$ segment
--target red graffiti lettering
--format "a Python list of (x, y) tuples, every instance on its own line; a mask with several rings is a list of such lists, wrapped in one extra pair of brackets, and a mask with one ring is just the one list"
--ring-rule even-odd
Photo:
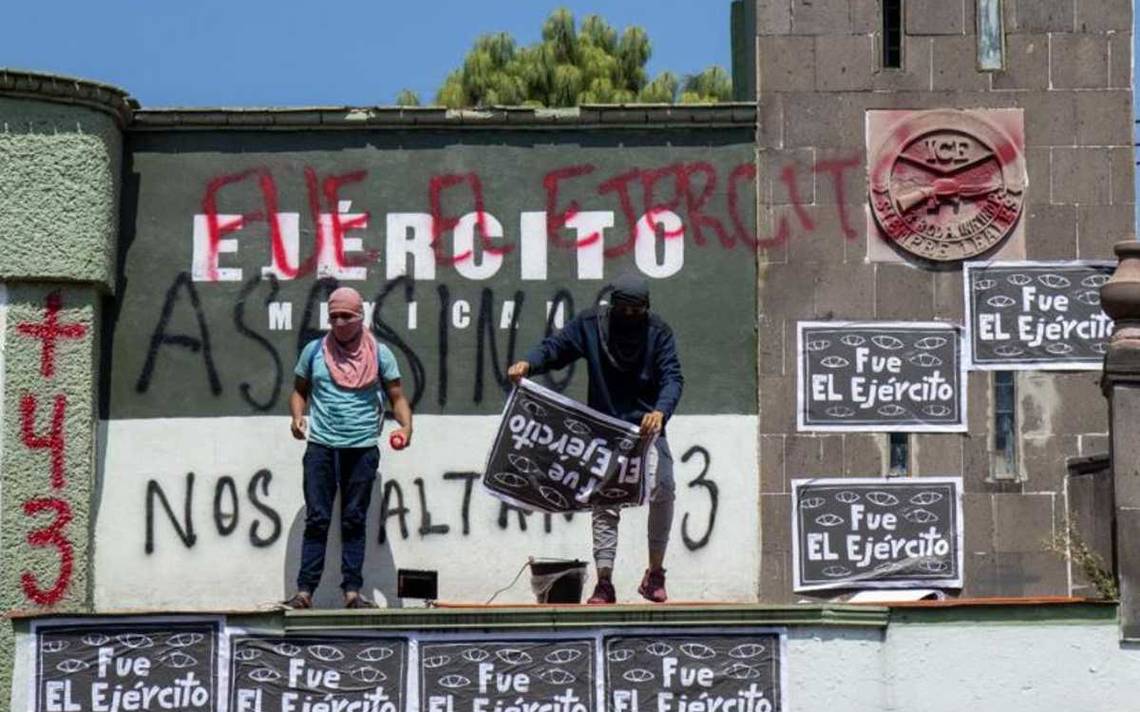
[(36, 434), (35, 429), (36, 414), (38, 409), (36, 397), (30, 394), (24, 394), (21, 399), (20, 405), (22, 442), (30, 450), (48, 450), (50, 454), (51, 470), (51, 485), (55, 490), (65, 487), (65, 452), (64, 429), (66, 402), (66, 396), (62, 394), (55, 396), (49, 430), (46, 436)]
[(846, 186), (845, 175), (846, 171), (858, 168), (862, 164), (859, 159), (854, 157), (849, 159), (829, 160), (821, 160), (815, 164), (814, 169), (816, 173), (825, 173), (831, 177), (834, 191), (836, 206), (840, 222), (840, 226), (845, 238), (852, 241), (859, 235), (850, 222), (846, 202)]
[(16, 326), (19, 334), (32, 338), (36, 338), (42, 340), (40, 371), (45, 378), (53, 378), (55, 367), (55, 352), (58, 339), (82, 339), (88, 331), (86, 325), (78, 323), (63, 324), (59, 322), (58, 317), (62, 304), (60, 292), (53, 292), (47, 295), (43, 322), (37, 323), (21, 323)]
[[(717, 185), (717, 173), (714, 167), (705, 161), (687, 165), (685, 172), (685, 197), (689, 223), (692, 228), (694, 243), (700, 247), (708, 243), (703, 231), (706, 227), (714, 230), (722, 246), (729, 249), (733, 248), (735, 244), (734, 240), (720, 220), (703, 212), (715, 192)], [(694, 195), (692, 177), (698, 174), (704, 175), (704, 182), (702, 190), (699, 195)]]
[[(206, 218), (207, 230), (207, 279), (214, 280), (218, 279), (217, 264), (220, 241), (226, 235), (237, 231), (250, 222), (265, 220), (269, 223), (271, 249), (274, 262), (286, 277), (295, 277), (301, 272), (290, 265), (278, 218), (276, 184), (269, 170), (262, 167), (217, 177), (208, 182), (202, 201), (202, 211)], [(219, 218), (217, 202), (218, 194), (224, 187), (242, 182), (255, 175), (258, 179), (258, 186), (263, 198), (264, 210), (244, 213), (239, 217), (223, 223)]]
[(766, 244), (760, 240), (755, 232), (746, 226), (740, 215), (739, 197), (740, 183), (755, 182), (758, 172), (756, 166), (751, 163), (745, 163), (737, 166), (729, 176), (727, 192), (728, 212), (734, 226), (736, 239), (742, 244), (750, 246), (753, 250), (770, 248), (780, 243)]
[(800, 195), (796, 181), (796, 164), (788, 164), (780, 171), (780, 180), (784, 183), (789, 195), (793, 209), (803, 228), (809, 232), (814, 231), (815, 226), (813, 220), (804, 207), (804, 204)]
[[(643, 190), (643, 197), (645, 209), (644, 214), (651, 225), (657, 222), (658, 214), (662, 212), (675, 212), (679, 207), (686, 191), (686, 182), (687, 174), (684, 166), (680, 164), (674, 164), (660, 168), (642, 171), (640, 176)], [(669, 201), (659, 203), (656, 198), (656, 188), (659, 183), (669, 179), (673, 179), (673, 194)], [(667, 238), (674, 238), (684, 235), (683, 227), (674, 231), (665, 230), (663, 235)]]
[(444, 191), (466, 183), (471, 193), (476, 217), (476, 223), (483, 250), (491, 254), (500, 255), (509, 253), (513, 248), (509, 246), (497, 246), (492, 243), (487, 226), (486, 212), (482, 182), (476, 172), (458, 174), (448, 174), (433, 176), (429, 182), (429, 199), (432, 229), (432, 245), (437, 261), (442, 264), (453, 264), (474, 258), (473, 251), (468, 250), (449, 258), (445, 253), (442, 241), (443, 234), (453, 230), (461, 222), (458, 216), (447, 216), (443, 214), (442, 199)]
[(630, 192), (630, 185), (635, 181), (639, 180), (641, 174), (640, 170), (635, 169), (618, 175), (600, 184), (597, 190), (598, 195), (606, 195), (613, 192), (617, 192), (621, 208), (628, 225), (628, 239), (623, 244), (604, 249), (604, 257), (609, 258), (617, 257), (627, 254), (634, 249), (637, 235), (637, 217)]
[[(368, 175), (367, 171), (354, 171), (337, 175), (329, 175), (324, 184), (325, 202), (328, 206), (328, 213), (331, 217), (333, 232), (333, 259), (338, 267), (356, 267), (376, 260), (376, 251), (370, 252), (351, 260), (344, 260), (344, 235), (354, 228), (364, 228), (368, 222), (368, 213), (364, 212), (347, 221), (341, 220), (340, 201), (340, 187), (352, 183), (360, 183)], [(320, 215), (314, 218), (320, 225)]]
[(595, 166), (583, 164), (556, 169), (546, 174), (543, 179), (543, 184), (546, 195), (546, 208), (547, 238), (550, 243), (559, 248), (572, 248), (578, 246), (584, 247), (601, 239), (601, 235), (595, 232), (578, 241), (561, 239), (560, 231), (581, 211), (580, 204), (572, 200), (565, 210), (558, 211), (558, 200), (561, 181), (590, 174), (595, 170)]
[(66, 530), (72, 519), (71, 507), (67, 501), (56, 498), (37, 498), (25, 502), (22, 509), (27, 517), (35, 517), (42, 512), (54, 512), (55, 517), (47, 526), (27, 533), (26, 542), (34, 548), (55, 548), (59, 557), (58, 573), (55, 583), (46, 590), (40, 586), (35, 574), (25, 570), (21, 574), (21, 583), (25, 596), (36, 604), (42, 606), (51, 606), (59, 602), (65, 594), (71, 582), (74, 563), (74, 554), (73, 547), (66, 534)]
[[(767, 249), (783, 243), (794, 234), (810, 235), (816, 231), (816, 219), (796, 184), (801, 168), (793, 162), (780, 167), (775, 177), (784, 187), (789, 199), (771, 237), (758, 236), (755, 226), (745, 225), (743, 195), (746, 184), (756, 186), (759, 169), (751, 162), (735, 165), (725, 178), (710, 162), (700, 161), (632, 169), (600, 179), (592, 188), (593, 195), (606, 197), (626, 222), (627, 234), (602, 251), (609, 260), (627, 255), (635, 248), (643, 219), (660, 231), (661, 214), (667, 212), (684, 217), (680, 225), (663, 231), (665, 239), (691, 235), (694, 246), (705, 247), (714, 242), (724, 249), (734, 249), (738, 244), (754, 249)], [(203, 200), (209, 235), (210, 264), (207, 278), (216, 278), (216, 254), (221, 237), (256, 219), (269, 221), (274, 265), (286, 279), (314, 272), (320, 259), (327, 259), (339, 267), (365, 265), (376, 260), (379, 250), (366, 250), (361, 258), (345, 256), (345, 236), (349, 230), (367, 228), (370, 214), (363, 212), (346, 219), (339, 208), (342, 187), (363, 182), (369, 173), (362, 169), (321, 178), (312, 167), (304, 168), (310, 214), (315, 226), (315, 252), (296, 266), (290, 264), (279, 224), (276, 184), (267, 170), (259, 168), (221, 176), (209, 181)], [(476, 258), (476, 248), (461, 249), (445, 244), (447, 235), (462, 224), (464, 215), (475, 215), (481, 251), (502, 256), (513, 251), (513, 246), (494, 239), (488, 226), (492, 215), (487, 211), (485, 189), (479, 174), (475, 171), (432, 175), (427, 186), (432, 251), (437, 264), (452, 265)], [(558, 248), (575, 250), (603, 240), (601, 230), (572, 239), (564, 232), (585, 208), (578, 198), (563, 202), (565, 183), (599, 173), (594, 164), (573, 164), (553, 169), (542, 176), (547, 242)], [(859, 235), (847, 201), (851, 194), (846, 181), (863, 163), (859, 156), (820, 160), (810, 168), (813, 175), (825, 176), (831, 182), (841, 234), (850, 241)], [(217, 197), (223, 188), (256, 176), (263, 200), (263, 210), (243, 214), (226, 222), (218, 216)], [(726, 216), (717, 216), (713, 205), (723, 198)]]

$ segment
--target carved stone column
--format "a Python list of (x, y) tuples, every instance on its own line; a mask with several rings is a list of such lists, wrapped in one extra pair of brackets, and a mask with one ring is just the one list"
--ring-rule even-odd
[(1112, 278), (1101, 290), (1102, 308), (1114, 321), (1114, 331), (1106, 354), (1102, 387), (1109, 404), (1110, 437), (1115, 501), (1116, 568), (1120, 583), (1122, 635), (1127, 639), (1140, 639), (1140, 242), (1130, 240), (1117, 243), (1115, 249), (1119, 264)]

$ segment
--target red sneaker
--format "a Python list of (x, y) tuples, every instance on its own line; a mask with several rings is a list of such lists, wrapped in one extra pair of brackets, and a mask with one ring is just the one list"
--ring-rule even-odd
[(616, 593), (612, 582), (608, 579), (599, 579), (591, 596), (587, 601), (588, 604), (614, 604), (616, 601)]
[(667, 600), (667, 596), (665, 584), (665, 569), (647, 569), (640, 585), (638, 591), (642, 597), (650, 601), (658, 603), (662, 603)]

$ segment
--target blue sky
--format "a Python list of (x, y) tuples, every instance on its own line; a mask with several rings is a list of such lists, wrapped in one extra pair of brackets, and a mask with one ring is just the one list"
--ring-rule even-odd
[(694, 73), (714, 63), (730, 69), (729, 0), (394, 0), (313, 2), (252, 0), (34, 0), (5, 3), (0, 39), (0, 66), (67, 74), (111, 83), (126, 89), (146, 106), (367, 105), (391, 103), (400, 88), (412, 88), (429, 100), (449, 70), (457, 66), (478, 34), (508, 30), (521, 44), (536, 40), (543, 20), (555, 7), (566, 6), (579, 18), (598, 12), (619, 29), (635, 24), (647, 29), (652, 42), (651, 74), (667, 68), (679, 74)]

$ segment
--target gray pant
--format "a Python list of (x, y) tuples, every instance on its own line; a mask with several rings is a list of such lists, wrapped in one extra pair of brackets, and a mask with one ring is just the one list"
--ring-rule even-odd
[[(673, 457), (665, 437), (659, 437), (656, 442), (657, 456), (656, 482), (650, 497), (648, 528), (648, 544), (650, 554), (664, 555), (668, 544), (673, 519), (675, 494)], [(612, 569), (616, 554), (620, 508), (597, 508), (592, 510), (592, 524), (594, 559), (597, 567)]]

